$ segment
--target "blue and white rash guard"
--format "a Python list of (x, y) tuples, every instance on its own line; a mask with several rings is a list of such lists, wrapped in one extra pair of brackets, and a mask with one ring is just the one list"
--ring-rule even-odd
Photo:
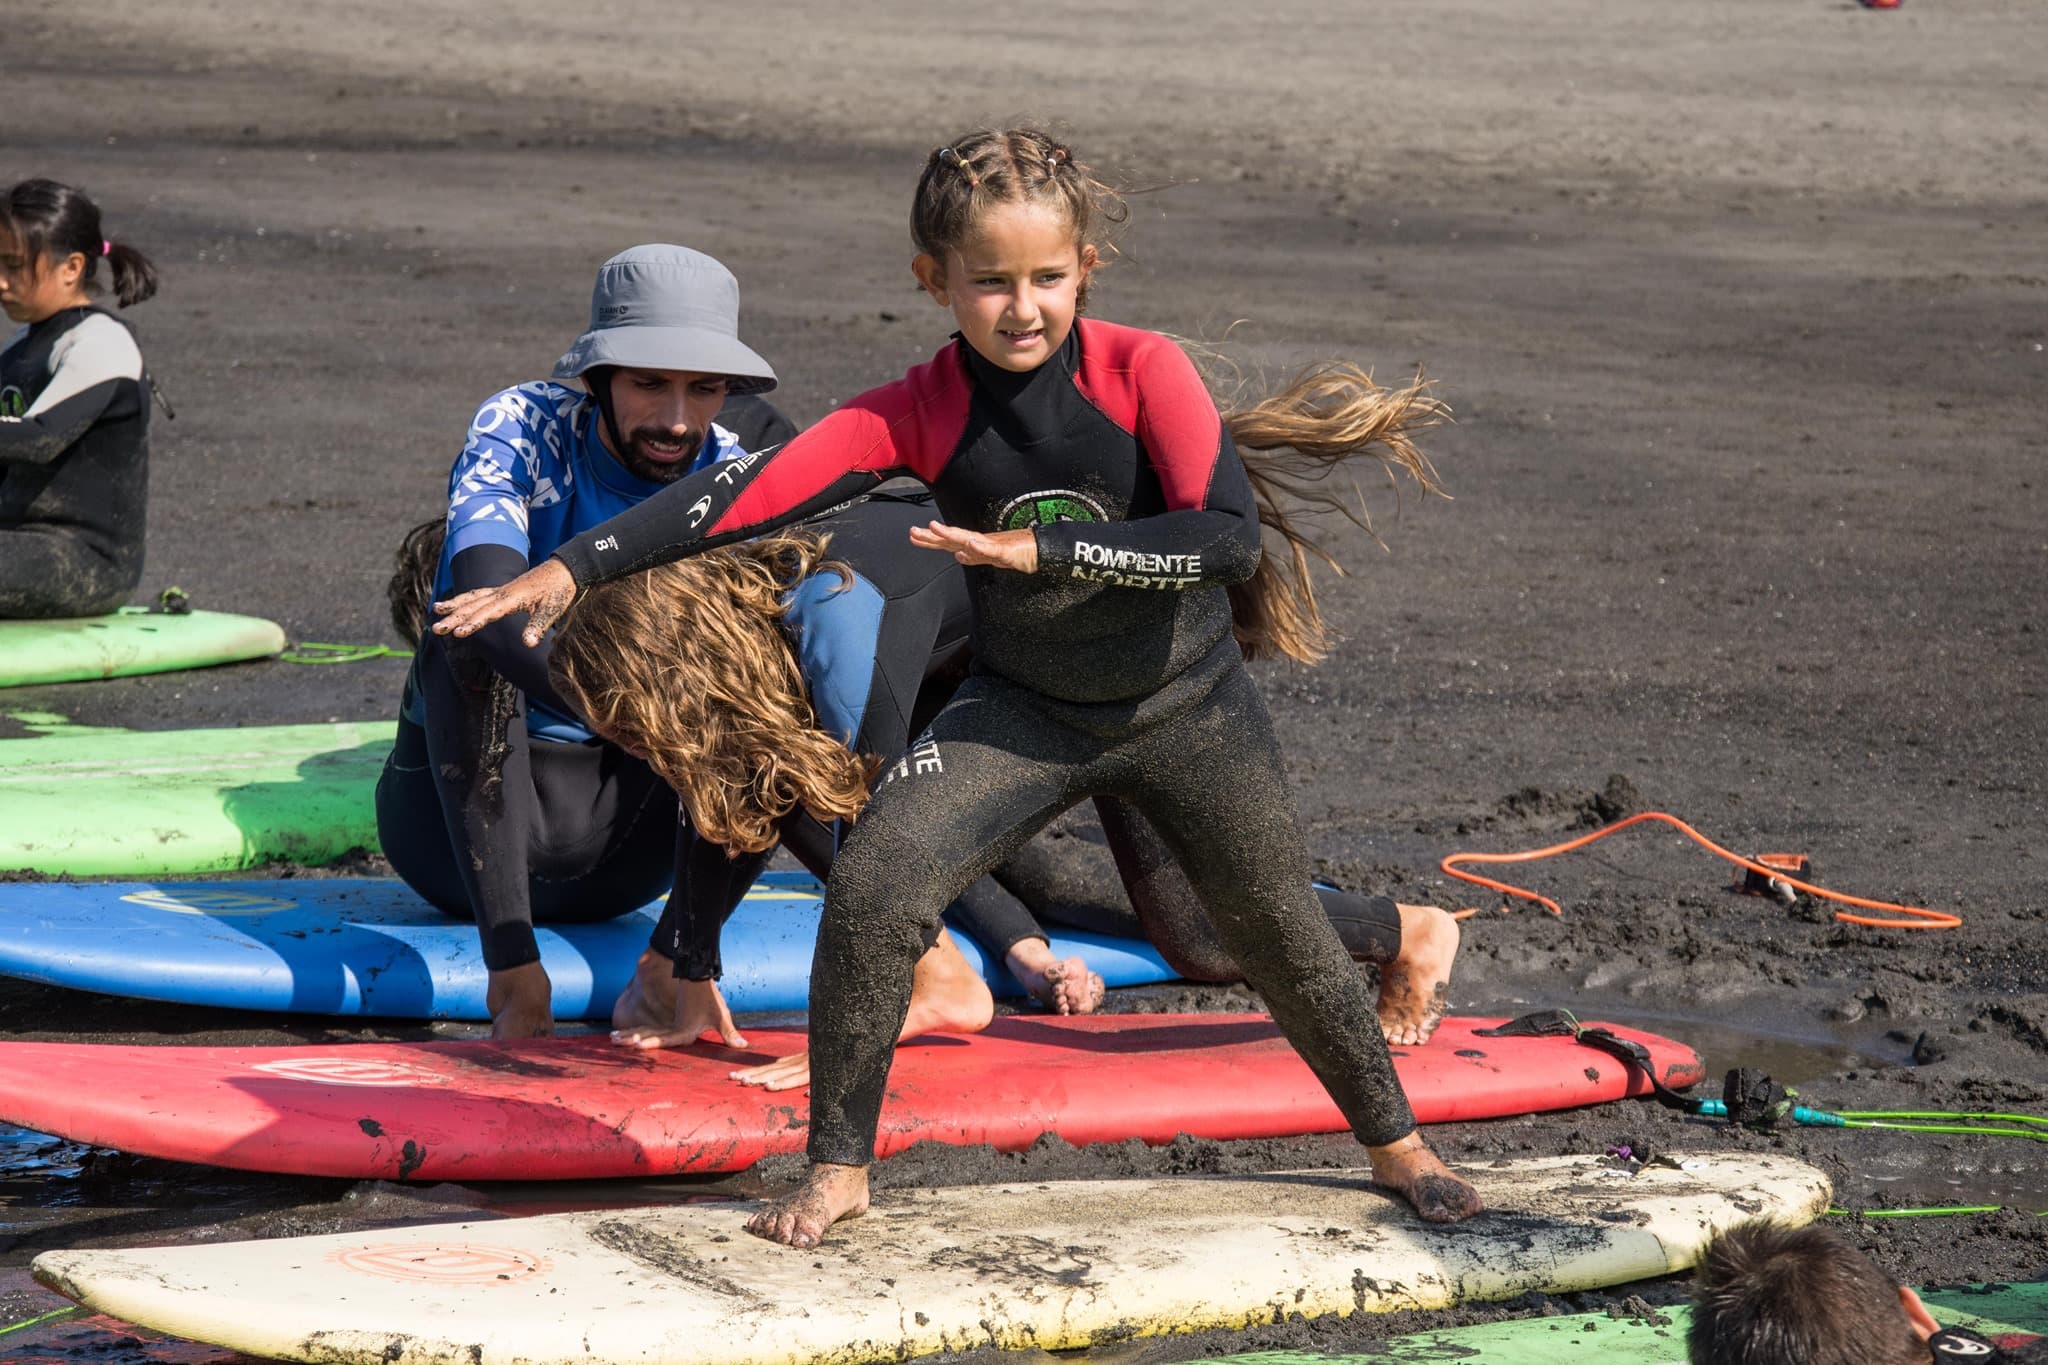
[[(638, 479), (601, 443), (598, 405), (585, 390), (539, 380), (505, 389), (485, 402), (472, 420), (464, 447), (451, 469), (448, 492), (448, 530), (435, 582), (435, 598), (445, 598), (457, 589), (453, 563), (464, 551), (481, 546), (502, 546), (523, 556), (528, 567), (546, 560), (564, 541), (641, 502), (667, 485)], [(528, 691), (528, 730), (536, 738), (576, 743), (594, 738), (587, 728)], [(714, 423), (689, 473), (745, 454), (735, 433)]]

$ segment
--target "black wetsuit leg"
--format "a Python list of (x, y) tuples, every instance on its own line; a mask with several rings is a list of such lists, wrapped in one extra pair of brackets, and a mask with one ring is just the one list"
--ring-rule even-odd
[(1233, 660), (1191, 701), (1137, 722), (1131, 703), (1060, 704), (993, 676), (975, 676), (895, 765), (842, 846), (827, 893), (812, 978), (812, 1113), (809, 1152), (813, 1162), (864, 1165), (870, 1161), (892, 1049), (906, 1013), (914, 961), (946, 905), (989, 869), (1009, 858), (1060, 811), (1089, 795), (1119, 796), (1146, 813), (1186, 871), (1227, 950), (1341, 1108), (1362, 1142), (1380, 1146), (1405, 1136), (1415, 1126), (1363, 984), (1310, 890), (1307, 859), (1269, 718), (1248, 674)]
[(377, 787), (377, 807), (381, 845), (400, 877), (444, 913), (478, 920), (486, 965), (495, 972), (539, 960), (534, 924), (616, 918), (648, 903), (669, 887), (676, 873), (679, 824), (675, 794), (645, 764), (609, 744), (530, 740), (518, 696), (504, 715), (492, 700), (503, 688), (485, 662), (452, 662), (445, 638), (430, 633), (422, 640), (413, 673), (424, 703), (425, 726), (405, 722)]
[[(1242, 971), (1222, 946), (1186, 877), (1150, 824), (1127, 803), (1100, 797), (1094, 804), (1108, 847), (1104, 851), (1080, 839), (1039, 837), (965, 893), (947, 913), (948, 922), (1000, 958), (1026, 938), (1045, 938), (1045, 924), (1109, 936), (1149, 940), (1177, 975), (1187, 980), (1216, 983), (1242, 980)], [(1317, 884), (1315, 895), (1353, 960), (1381, 964), (1395, 960), (1401, 949), (1399, 905), (1390, 897), (1364, 895)]]
[(124, 560), (110, 560), (96, 548), (56, 525), (25, 528), (0, 528), (0, 619), (46, 619), (108, 615), (125, 603), (141, 574), (140, 531), (135, 536), (136, 553)]
[[(1191, 882), (1151, 823), (1125, 802), (1100, 797), (1095, 804), (1122, 882), (1144, 934), (1179, 975), (1192, 981), (1223, 982), (1243, 979), (1243, 970), (1224, 945)], [(1397, 958), (1402, 943), (1398, 903), (1386, 896), (1368, 896), (1315, 885), (1315, 898), (1348, 954), (1355, 960), (1383, 964)]]
[(1181, 723), (1152, 726), (1120, 747), (1119, 789), (1109, 792), (1139, 809), (1157, 831), (1192, 886), (1227, 956), (1261, 996), (1282, 1031), (1325, 1086), (1363, 1145), (1382, 1146), (1407, 1136), (1416, 1126), (1382, 1036), (1374, 1001), (1310, 887), (1308, 855), (1268, 711), (1249, 673), (1239, 664), (1229, 669), (1201, 705)]

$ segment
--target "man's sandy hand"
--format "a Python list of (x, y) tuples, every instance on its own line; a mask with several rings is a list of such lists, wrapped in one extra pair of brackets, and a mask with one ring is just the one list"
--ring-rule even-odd
[(555, 1031), (550, 980), (542, 964), (537, 961), (512, 968), (491, 971), (488, 975), (486, 1003), (492, 1022), (490, 1037), (494, 1040), (510, 1040), (552, 1037)]
[(438, 634), (467, 637), (477, 630), (516, 611), (526, 611), (529, 620), (521, 636), (527, 647), (538, 647), (546, 630), (561, 618), (575, 598), (576, 584), (568, 568), (558, 559), (551, 558), (498, 587), (473, 590), (433, 604), (434, 611), (441, 617), (431, 628)]

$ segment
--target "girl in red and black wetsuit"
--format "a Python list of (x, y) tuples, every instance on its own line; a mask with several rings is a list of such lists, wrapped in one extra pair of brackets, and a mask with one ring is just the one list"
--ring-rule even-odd
[[(1066, 808), (1095, 795), (1122, 799), (1148, 817), (1193, 885), (1219, 938), (1366, 1145), (1378, 1182), (1403, 1192), (1426, 1218), (1448, 1222), (1477, 1211), (1477, 1194), (1437, 1161), (1420, 1140), (1365, 988), (1310, 889), (1309, 862), (1267, 710), (1242, 660), (1263, 645), (1312, 658), (1320, 631), (1305, 578), (1284, 584), (1284, 560), (1303, 573), (1302, 544), (1283, 523), (1292, 553), (1261, 562), (1262, 503), (1222, 419), (1186, 354), (1161, 335), (1077, 317), (1113, 196), (1048, 135), (1017, 129), (963, 137), (928, 157), (912, 211), (917, 279), (960, 326), (955, 340), (899, 381), (858, 397), (773, 454), (740, 458), (692, 476), (559, 548), (554, 558), (503, 587), (444, 602), (437, 630), (462, 634), (522, 608), (535, 641), (584, 585), (766, 532), (907, 474), (929, 485), (945, 517), (911, 536), (966, 563), (976, 620), (971, 678), (885, 774), (833, 864), (812, 974), (810, 1170), (802, 1184), (755, 1217), (754, 1232), (792, 1245), (813, 1246), (831, 1223), (864, 1210), (882, 1094), (917, 960), (951, 900)], [(1390, 432), (1385, 395), (1322, 371), (1254, 411), (1279, 444), (1333, 461)], [(1250, 593), (1246, 646), (1233, 631), (1232, 587)]]

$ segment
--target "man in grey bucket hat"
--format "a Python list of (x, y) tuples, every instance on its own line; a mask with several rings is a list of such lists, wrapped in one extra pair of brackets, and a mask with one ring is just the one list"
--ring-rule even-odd
[[(494, 1037), (542, 1036), (553, 1031), (552, 988), (540, 958), (533, 924), (613, 919), (647, 904), (677, 880), (694, 842), (680, 838), (676, 797), (645, 763), (598, 738), (554, 692), (547, 675), (549, 642), (529, 651), (514, 623), (455, 642), (427, 631), (417, 644), (394, 748), (379, 782), (376, 801), (383, 850), (400, 876), (429, 902), (480, 927)], [(406, 540), (426, 568), (434, 532), (444, 531), (431, 585), (433, 597), (503, 583), (548, 557), (562, 541), (647, 498), (686, 473), (780, 443), (796, 433), (792, 424), (758, 395), (775, 386), (774, 370), (738, 337), (738, 285), (729, 270), (708, 255), (679, 246), (646, 244), (613, 256), (597, 273), (589, 325), (545, 380), (503, 389), (479, 408), (449, 478), (445, 523), (429, 523)]]
[[(683, 441), (694, 437), (701, 446), (712, 414), (722, 415), (747, 452), (785, 440), (795, 431), (765, 402), (727, 403), (723, 414), (710, 398), (737, 399), (767, 393), (777, 385), (772, 367), (738, 338), (738, 284), (732, 273), (712, 257), (685, 247), (659, 244), (634, 247), (611, 258), (599, 269), (593, 293), (589, 328), (555, 364), (553, 379), (582, 382), (595, 401), (603, 421), (605, 444), (642, 478), (668, 483), (697, 464), (684, 459)], [(648, 376), (669, 375), (666, 385), (656, 385)], [(618, 416), (623, 403), (630, 419)]]

